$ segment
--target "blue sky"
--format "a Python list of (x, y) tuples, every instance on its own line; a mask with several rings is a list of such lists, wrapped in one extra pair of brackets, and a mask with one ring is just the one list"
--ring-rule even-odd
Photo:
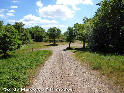
[(83, 16), (84, 17), (92, 18), (95, 13), (97, 10), (99, 6), (95, 5), (101, 1), (102, 0), (1, 0), (0, 7), (0, 20), (3, 20), (6, 25), (6, 23), (10, 23), (12, 24), (15, 22), (23, 22), (25, 25), (25, 27), (29, 27), (33, 26), (38, 25), (46, 29), (46, 31), (49, 27), (53, 27), (55, 26), (61, 29), (63, 33), (66, 30), (68, 26), (72, 26), (76, 23), (82, 23)]

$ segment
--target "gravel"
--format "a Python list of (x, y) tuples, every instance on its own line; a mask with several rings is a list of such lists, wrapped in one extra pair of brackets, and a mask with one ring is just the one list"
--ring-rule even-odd
[(97, 76), (95, 71), (89, 70), (85, 65), (81, 65), (78, 61), (74, 59), (71, 52), (64, 50), (69, 45), (59, 45), (61, 46), (57, 46), (49, 48), (48, 49), (53, 51), (53, 53), (51, 57), (46, 61), (44, 65), (41, 69), (39, 74), (38, 75), (35, 79), (32, 85), (28, 91), (26, 92), (29, 93), (118, 93), (114, 87), (110, 86), (109, 83), (104, 82), (107, 80), (102, 80)]

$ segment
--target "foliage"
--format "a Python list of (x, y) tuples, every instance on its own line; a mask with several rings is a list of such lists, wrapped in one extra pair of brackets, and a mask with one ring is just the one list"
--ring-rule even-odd
[(0, 21), (0, 28), (3, 24), (3, 21)]
[(34, 26), (36, 27), (32, 27), (29, 29), (30, 35), (31, 33), (31, 38), (34, 39), (35, 42), (42, 42), (44, 37), (45, 37), (45, 33), (46, 35), (45, 31), (46, 30), (38, 26)]
[(76, 32), (75, 32), (73, 27), (68, 27), (67, 31), (63, 34), (66, 36), (66, 41), (69, 42), (69, 47), (70, 49), (70, 45), (73, 41), (74, 42), (76, 36)]
[(17, 49), (19, 41), (18, 38), (18, 32), (13, 26), (9, 25), (5, 26), (1, 26), (0, 29), (0, 49), (4, 55), (5, 58), (7, 56), (7, 52), (12, 50)]
[[(28, 85), (30, 84), (29, 79), (31, 76), (32, 74), (34, 77), (34, 73), (36, 73), (36, 68), (40, 66), (47, 58), (49, 55), (50, 57), (51, 52), (46, 50), (41, 51), (37, 51), (31, 52), (26, 53), (26, 51), (22, 52), (21, 53), (21, 49), (20, 52), (16, 52), (16, 53), (11, 55), (13, 56), (7, 59), (0, 59), (0, 92), (3, 93), (5, 92), (3, 88), (7, 88), (12, 90), (8, 92), (10, 93), (14, 93), (15, 92), (11, 89), (17, 88), (19, 89), (24, 88)], [(16, 92), (16, 93), (20, 93), (21, 90), (17, 91)]]
[(85, 44), (88, 40), (90, 34), (92, 30), (90, 29), (92, 29), (91, 26), (92, 28), (91, 24), (90, 19), (86, 19), (88, 18), (84, 19), (84, 24), (77, 24), (79, 23), (74, 24), (74, 29), (76, 32), (76, 36), (78, 40), (83, 41), (83, 48), (85, 48)]
[(47, 32), (47, 34), (50, 40), (51, 38), (53, 41), (54, 46), (56, 43), (56, 39), (59, 38), (60, 34), (61, 36), (61, 30), (59, 28), (53, 27), (54, 28), (49, 28)]
[(124, 20), (124, 5), (122, 1), (123, 0), (105, 0), (98, 4), (99, 6), (100, 4), (100, 8), (97, 11), (95, 15), (92, 20), (93, 20), (93, 30), (91, 35), (90, 44), (90, 48), (94, 51), (112, 52), (120, 53), (124, 53), (124, 32), (123, 28)]
[(21, 43), (17, 46), (20, 47), (21, 45), (22, 44), (26, 44), (30, 42), (30, 35), (28, 30), (24, 28), (24, 24), (21, 22), (14, 22), (16, 23), (12, 26), (18, 31), (19, 35), (19, 39), (22, 43)]

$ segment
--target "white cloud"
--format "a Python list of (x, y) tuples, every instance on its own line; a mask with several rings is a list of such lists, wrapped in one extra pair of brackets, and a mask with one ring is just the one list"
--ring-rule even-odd
[(4, 14), (0, 14), (0, 18), (4, 18), (6, 16)]
[(40, 8), (39, 7), (39, 11), (38, 11), (40, 16), (42, 17), (55, 18), (59, 18), (64, 19), (73, 18), (74, 14), (74, 11), (67, 7), (68, 6), (62, 5), (48, 5), (48, 6)]
[(12, 13), (6, 13), (7, 16), (16, 16)]
[(3, 12), (7, 9), (0, 9), (0, 12)]
[(31, 14), (24, 16), (24, 18), (19, 20), (19, 21), (24, 23), (25, 25), (29, 26), (38, 25), (44, 23), (51, 23), (55, 24), (58, 23), (54, 20), (41, 19), (40, 17), (35, 16)]
[(10, 10), (7, 12), (13, 13), (16, 11), (14, 10)]
[(60, 29), (61, 29), (62, 33), (64, 33), (67, 29), (68, 26), (61, 24), (46, 24), (48, 25), (43, 25), (41, 26), (47, 30), (51, 27), (56, 27)]
[(53, 27), (62, 28), (66, 28), (67, 26), (60, 24), (49, 24), (47, 25), (42, 25), (43, 28), (48, 28)]
[(9, 8), (18, 8), (18, 6), (12, 6)]
[(92, 5), (93, 4), (93, 0), (56, 0), (56, 4), (52, 5), (44, 6), (44, 8), (42, 3), (41, 0), (38, 0), (36, 3), (39, 8), (38, 10), (40, 17), (53, 18), (59, 18), (65, 20), (71, 18), (73, 18), (76, 10), (80, 10), (81, 9), (77, 7), (77, 5), (84, 4), (88, 5)]
[(74, 5), (84, 4), (88, 5), (92, 5), (93, 4), (93, 0), (57, 0), (56, 4), (71, 5), (73, 6)]
[(41, 0), (38, 0), (36, 3), (37, 6), (39, 7), (43, 7), (43, 3), (42, 5)]
[(89, 5), (93, 5), (93, 0), (57, 0), (56, 4), (63, 5), (68, 5), (73, 6), (71, 7), (75, 10), (79, 10), (81, 8), (77, 8), (77, 5), (82, 4)]
[(12, 0), (13, 3), (20, 2), (17, 0)]
[(14, 24), (16, 21), (17, 20), (7, 20), (8, 23)]

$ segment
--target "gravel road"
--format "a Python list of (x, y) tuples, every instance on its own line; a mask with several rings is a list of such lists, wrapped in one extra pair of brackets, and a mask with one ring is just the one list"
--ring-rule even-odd
[(85, 66), (80, 64), (80, 62), (76, 61), (72, 55), (72, 53), (68, 51), (63, 50), (66, 49), (67, 45), (59, 45), (61, 46), (57, 46), (49, 48), (49, 50), (52, 50), (53, 52), (52, 56), (46, 61), (44, 65), (41, 69), (39, 74), (38, 75), (35, 79), (32, 86), (31, 85), (30, 89), (31, 87), (30, 92), (28, 91), (27, 93), (119, 93), (113, 87), (106, 83), (104, 81), (97, 77), (95, 71), (90, 70)]

